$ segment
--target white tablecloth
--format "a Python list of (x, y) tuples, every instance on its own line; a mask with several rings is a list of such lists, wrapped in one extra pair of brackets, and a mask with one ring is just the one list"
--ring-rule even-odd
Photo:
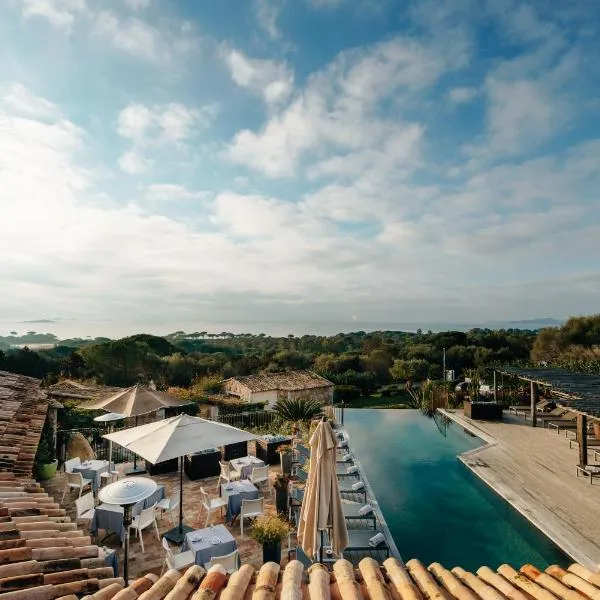
[(207, 563), (214, 557), (227, 555), (236, 550), (237, 546), (235, 538), (224, 525), (220, 524), (215, 526), (197, 530), (187, 533), (181, 549), (183, 551), (190, 549), (194, 553), (195, 559), (195, 564), (203, 566)]
[(236, 471), (240, 473), (240, 479), (249, 479), (253, 468), (265, 466), (265, 462), (259, 459), (254, 456), (248, 456), (237, 459), (230, 460), (232, 466)]
[(95, 493), (100, 488), (101, 482), (101, 474), (109, 471), (109, 465), (108, 461), (95, 459), (84, 462), (80, 465), (73, 468), (73, 472), (80, 472), (84, 479), (92, 479), (92, 488)]

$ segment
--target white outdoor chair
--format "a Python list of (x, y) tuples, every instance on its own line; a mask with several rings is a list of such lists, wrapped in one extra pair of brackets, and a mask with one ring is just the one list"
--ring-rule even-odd
[(92, 489), (91, 485), (93, 480), (89, 479), (84, 479), (80, 472), (66, 472), (67, 482), (63, 492), (61, 504), (68, 490), (70, 493), (72, 489), (79, 489), (78, 497), (80, 498), (82, 495), (83, 489), (89, 486), (91, 491)]
[(218, 564), (224, 567), (229, 574), (237, 571), (239, 564), (239, 552), (237, 549), (229, 554), (222, 556), (212, 557), (210, 561), (204, 565), (205, 570), (207, 571), (214, 565)]
[(159, 501), (156, 506), (159, 511), (160, 509), (160, 516), (161, 520), (164, 516), (164, 513), (168, 511), (170, 515), (174, 527), (176, 519), (174, 513), (175, 510), (178, 509), (180, 502), (180, 497), (178, 492), (174, 491), (169, 498), (165, 498)]
[(200, 487), (200, 491), (202, 498), (202, 506), (206, 509), (207, 513), (206, 520), (204, 526), (206, 528), (210, 519), (211, 513), (218, 510), (222, 513), (223, 507), (227, 506), (227, 500), (221, 497), (215, 498), (211, 498), (204, 488)]
[(195, 562), (195, 557), (194, 552), (190, 550), (181, 552), (174, 554), (172, 551), (166, 538), (162, 537), (162, 544), (165, 551), (165, 559), (161, 573), (162, 574), (166, 568), (180, 571), (194, 564)]
[(261, 467), (254, 467), (251, 472), (250, 478), (250, 482), (259, 487), (266, 483), (268, 488), (269, 480), (269, 466), (263, 466)]
[(240, 474), (231, 467), (229, 463), (225, 462), (219, 461), (221, 471), (219, 477), (217, 488), (221, 483), (222, 479), (229, 483), (236, 480), (240, 480)]
[(101, 483), (101, 487), (104, 487), (119, 480), (120, 476), (119, 472), (115, 470), (111, 471), (104, 472), (100, 474)]
[(264, 514), (264, 498), (263, 497), (256, 499), (242, 499), (242, 502), (240, 516), (241, 539), (244, 540), (244, 518), (254, 518)]
[(64, 469), (65, 473), (72, 473), (75, 466), (76, 467), (77, 467), (81, 465), (81, 460), (79, 457), (75, 457), (75, 458), (65, 461), (64, 465)]
[(135, 529), (137, 537), (139, 537), (142, 552), (144, 552), (143, 533), (142, 535), (143, 530), (149, 527), (154, 526), (157, 538), (160, 542), (160, 537), (155, 515), (156, 503), (148, 508), (141, 511), (139, 515), (134, 516), (133, 520), (129, 527), (130, 530)]
[(76, 520), (92, 520), (94, 516), (95, 510), (94, 494), (90, 492), (78, 498), (75, 502), (76, 512)]

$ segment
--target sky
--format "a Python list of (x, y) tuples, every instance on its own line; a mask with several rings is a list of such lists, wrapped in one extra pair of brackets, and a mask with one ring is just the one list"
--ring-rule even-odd
[(111, 320), (134, 323), (298, 321), (307, 322), (455, 322), (556, 317), (597, 312), (600, 283), (600, 6), (597, 1), (439, 0), (7, 0), (0, 4), (0, 311), (2, 321), (34, 319)]

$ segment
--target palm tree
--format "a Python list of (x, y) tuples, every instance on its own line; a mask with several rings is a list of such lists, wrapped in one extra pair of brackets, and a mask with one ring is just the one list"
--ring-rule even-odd
[(272, 410), (283, 420), (294, 423), (303, 422), (308, 422), (323, 415), (323, 408), (321, 403), (317, 400), (309, 398), (282, 398), (277, 401)]

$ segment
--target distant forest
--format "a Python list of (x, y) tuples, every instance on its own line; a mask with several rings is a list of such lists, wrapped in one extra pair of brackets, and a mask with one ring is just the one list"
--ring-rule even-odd
[[(263, 335), (177, 331), (164, 337), (140, 334), (116, 340), (101, 338), (93, 340), (52, 340), (52, 336), (30, 332), (24, 340), (18, 336), (0, 337), (0, 369), (42, 378), (50, 384), (64, 377), (81, 379), (114, 386), (126, 386), (152, 379), (160, 389), (196, 387), (200, 391), (217, 391), (220, 379), (263, 371), (310, 369), (332, 380), (339, 389), (367, 395), (393, 384), (442, 378), (443, 353), (445, 348), (446, 365), (459, 379), (467, 371), (496, 365), (540, 363), (600, 374), (600, 315), (570, 318), (562, 327), (533, 330), (510, 329), (506, 330), (474, 329), (469, 331), (421, 332), (386, 331), (341, 333), (333, 336), (302, 336), (272, 337)], [(46, 349), (12, 348), (8, 345), (54, 343), (54, 347)]]

